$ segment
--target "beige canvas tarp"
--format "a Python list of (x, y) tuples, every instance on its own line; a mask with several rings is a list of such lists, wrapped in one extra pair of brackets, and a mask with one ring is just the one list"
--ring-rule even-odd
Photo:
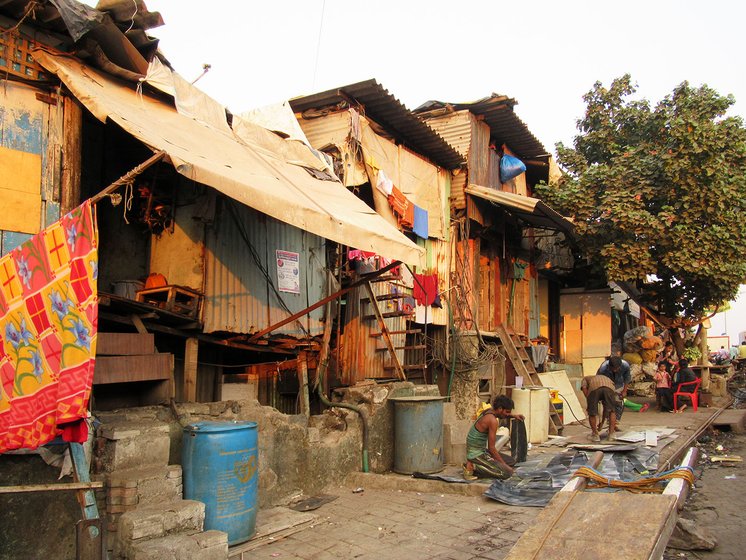
[(301, 167), (290, 164), (276, 154), (260, 146), (253, 146), (235, 136), (180, 114), (169, 104), (142, 94), (73, 58), (53, 55), (44, 51), (35, 51), (35, 57), (47, 70), (57, 75), (77, 98), (101, 121), (110, 120), (154, 150), (165, 150), (179, 174), (209, 186), (246, 205), (286, 223), (348, 246), (377, 253), (385, 257), (419, 265), (425, 252), (337, 182), (317, 180)]

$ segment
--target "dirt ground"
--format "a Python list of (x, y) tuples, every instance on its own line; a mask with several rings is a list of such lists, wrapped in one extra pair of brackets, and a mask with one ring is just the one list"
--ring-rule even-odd
[(717, 540), (717, 544), (713, 551), (696, 550), (688, 551), (667, 548), (664, 560), (740, 560), (746, 557), (746, 552), (743, 537), (746, 532), (746, 518), (743, 514), (746, 497), (746, 466), (742, 463), (720, 463), (709, 460), (714, 456), (733, 455), (741, 456), (746, 462), (746, 433), (737, 434), (715, 430), (710, 430), (699, 438), (700, 457), (695, 473), (698, 479), (695, 489), (691, 495), (681, 516), (693, 520)]

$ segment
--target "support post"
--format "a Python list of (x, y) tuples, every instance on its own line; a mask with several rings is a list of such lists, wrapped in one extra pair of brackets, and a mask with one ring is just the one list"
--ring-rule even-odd
[(307, 417), (306, 418), (310, 417), (310, 403), (308, 383), (307, 353), (304, 351), (300, 351), (297, 360), (297, 371), (299, 384), (300, 402), (300, 413)]
[(72, 210), (81, 203), (81, 173), (82, 141), (81, 137), (82, 125), (82, 108), (77, 100), (68, 96), (63, 96), (63, 130), (60, 203), (61, 214), (64, 215)]
[(198, 338), (192, 337), (186, 340), (184, 359), (183, 386), (184, 396), (184, 400), (188, 402), (196, 402), (197, 396), (198, 343)]

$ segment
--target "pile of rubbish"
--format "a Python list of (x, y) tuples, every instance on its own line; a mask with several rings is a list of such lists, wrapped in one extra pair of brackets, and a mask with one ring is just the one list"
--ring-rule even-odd
[(637, 396), (650, 397), (655, 397), (655, 385), (654, 377), (657, 367), (656, 358), (665, 345), (660, 337), (652, 335), (648, 326), (640, 326), (625, 332), (623, 339), (624, 344), (622, 358), (630, 364), (632, 382), (628, 390)]

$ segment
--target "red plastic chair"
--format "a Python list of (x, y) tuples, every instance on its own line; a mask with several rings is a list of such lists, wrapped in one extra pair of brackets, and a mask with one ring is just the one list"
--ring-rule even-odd
[[(701, 378), (691, 382), (682, 383), (678, 386), (678, 390), (673, 395), (674, 410), (678, 410), (677, 396), (684, 396), (690, 398), (691, 400), (693, 411), (696, 412), (698, 408), (698, 393), (701, 383)], [(693, 386), (695, 391), (691, 392), (681, 391), (682, 387)]]

